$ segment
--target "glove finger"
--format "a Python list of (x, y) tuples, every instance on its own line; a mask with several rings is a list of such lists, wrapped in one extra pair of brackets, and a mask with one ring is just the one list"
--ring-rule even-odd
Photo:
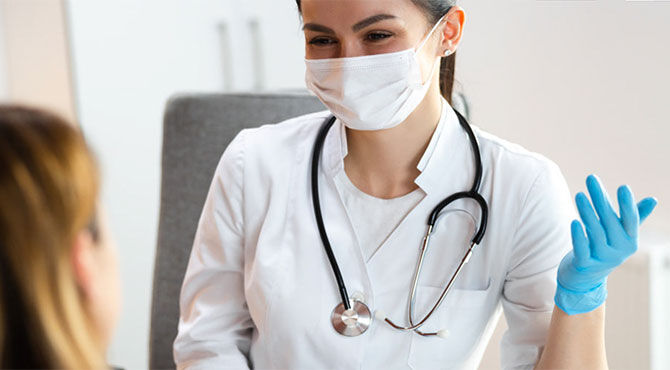
[(606, 244), (606, 237), (603, 228), (594, 211), (588, 198), (583, 192), (579, 192), (576, 196), (576, 203), (578, 211), (586, 230), (589, 240), (597, 244)]
[(608, 241), (612, 241), (621, 234), (622, 230), (621, 224), (609, 201), (606, 196), (604, 189), (599, 180), (595, 175), (589, 175), (586, 182), (588, 190), (596, 212), (600, 219), (601, 223), (604, 228), (606, 236)]
[(644, 199), (638, 203), (637, 207), (639, 212), (640, 224), (645, 221), (645, 220), (652, 212), (655, 208), (657, 204), (658, 203), (656, 199), (654, 198), (649, 197)]
[(590, 253), (588, 241), (581, 223), (579, 220), (574, 220), (571, 224), (571, 230), (573, 249), (574, 254), (577, 262), (579, 266), (584, 266), (590, 257)]
[(638, 230), (640, 222), (640, 218), (637, 206), (634, 202), (634, 198), (631, 189), (626, 185), (625, 185), (618, 188), (617, 195), (622, 223), (625, 231), (630, 238), (637, 238), (638, 234)]

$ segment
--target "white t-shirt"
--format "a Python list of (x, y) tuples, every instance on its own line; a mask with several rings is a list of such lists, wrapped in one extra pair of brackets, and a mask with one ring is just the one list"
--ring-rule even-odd
[(335, 178), (335, 183), (345, 206), (350, 221), (356, 234), (361, 250), (366, 261), (379, 249), (410, 211), (422, 200), (425, 194), (420, 188), (402, 196), (390, 199), (377, 198), (362, 191), (354, 185), (343, 170)]
[[(426, 193), (419, 187), (413, 191), (403, 196), (390, 199), (385, 199), (374, 197), (358, 189), (350, 180), (343, 169), (334, 178), (335, 184), (345, 206), (347, 214), (354, 230), (362, 253), (367, 262), (372, 256), (387, 240), (402, 221), (417, 204), (425, 197)], [(447, 104), (445, 103), (442, 107), (440, 120), (433, 133), (424, 154), (416, 167), (422, 172), (432, 155), (443, 130), (444, 122), (447, 116)], [(346, 155), (348, 148), (343, 145), (342, 150)], [(417, 238), (422, 238), (419, 234)]]

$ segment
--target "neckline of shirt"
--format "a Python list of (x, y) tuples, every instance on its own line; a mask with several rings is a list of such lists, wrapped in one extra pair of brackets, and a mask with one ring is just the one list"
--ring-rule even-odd
[(390, 205), (401, 203), (410, 199), (423, 197), (425, 194), (421, 188), (419, 187), (406, 194), (392, 198), (382, 198), (376, 197), (365, 192), (360, 189), (353, 183), (344, 170), (341, 170), (336, 176), (336, 178), (341, 185), (347, 189), (348, 189), (351, 194), (366, 201), (377, 202), (375, 203)]

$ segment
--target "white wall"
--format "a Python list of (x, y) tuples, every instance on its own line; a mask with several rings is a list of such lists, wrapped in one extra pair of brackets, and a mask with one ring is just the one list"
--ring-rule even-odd
[(614, 197), (619, 184), (629, 184), (638, 196), (655, 195), (661, 203), (644, 231), (667, 232), (670, 220), (670, 173), (667, 160), (670, 156), (670, 120), (667, 101), (670, 82), (670, 49), (667, 44), (670, 33), (670, 2), (596, 1), (537, 1), (463, 0), (469, 16), (458, 64), (457, 75), (473, 104), (474, 123), (493, 133), (546, 155), (559, 164), (574, 193), (585, 189), (584, 180), (588, 173), (598, 173)]
[(51, 110), (63, 116), (70, 121), (75, 121), (69, 59), (69, 54), (67, 49), (66, 30), (63, 8), (63, 0), (0, 0), (1, 31), (3, 36), (0, 46), (2, 50), (0, 66), (3, 76), (0, 81), (5, 100), (14, 103), (27, 104)]
[(5, 17), (4, 4), (0, 1), (0, 101), (6, 101), (9, 97), (8, 75), (7, 62), (6, 36), (5, 23)]

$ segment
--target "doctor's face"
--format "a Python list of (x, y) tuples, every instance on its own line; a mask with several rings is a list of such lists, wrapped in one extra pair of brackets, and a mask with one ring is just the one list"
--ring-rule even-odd
[[(306, 59), (339, 58), (388, 53), (414, 48), (421, 42), (433, 25), (425, 13), (410, 0), (303, 0), (301, 4), (305, 38)], [(434, 48), (428, 47), (429, 41), (422, 52), (432, 53)], [(435, 31), (433, 38), (440, 33)]]

